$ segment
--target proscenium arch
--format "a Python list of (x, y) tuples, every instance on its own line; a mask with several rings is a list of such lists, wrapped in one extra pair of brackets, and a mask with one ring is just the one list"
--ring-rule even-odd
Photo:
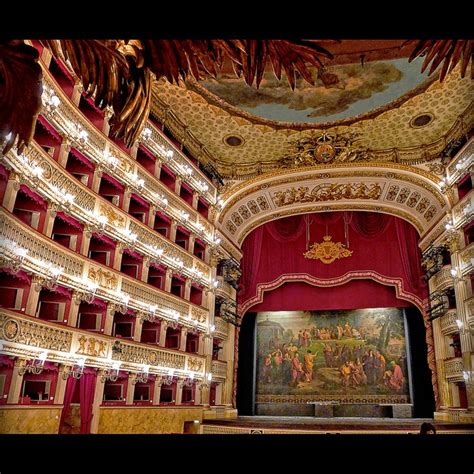
[[(239, 248), (245, 237), (256, 227), (272, 220), (293, 215), (315, 212), (346, 211), (370, 211), (389, 214), (404, 219), (415, 227), (422, 238), (454, 203), (454, 196), (452, 190), (442, 193), (439, 178), (421, 169), (401, 164), (364, 163), (340, 164), (323, 165), (265, 174), (231, 188), (223, 197), (224, 205), (218, 219), (220, 230)], [(318, 196), (318, 187), (333, 191), (333, 195), (323, 190)]]

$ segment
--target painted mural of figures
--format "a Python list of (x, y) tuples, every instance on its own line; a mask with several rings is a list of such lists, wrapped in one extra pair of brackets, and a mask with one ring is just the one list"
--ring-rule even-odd
[(340, 323), (338, 323), (337, 326), (337, 339), (342, 339), (342, 338), (344, 334), (344, 330)]
[(386, 361), (384, 356), (377, 350), (375, 353), (375, 359), (376, 377), (377, 383), (382, 384), (383, 384), (384, 380), (384, 374), (386, 370)]
[(303, 331), (301, 330), (299, 330), (298, 335), (298, 346), (301, 347), (303, 346)]
[(341, 382), (344, 387), (348, 387), (350, 383), (351, 379), (351, 374), (352, 370), (350, 365), (348, 361), (347, 361), (341, 366), (340, 370), (341, 378)]
[(364, 371), (367, 378), (367, 381), (369, 385), (374, 385), (376, 382), (375, 356), (372, 350), (370, 350), (364, 355), (363, 360)]
[(361, 358), (356, 358), (356, 360), (354, 364), (353, 362), (353, 367), (352, 378), (355, 386), (364, 385), (368, 384), (367, 383), (367, 378), (365, 374), (363, 369), (363, 365), (360, 359)]
[(298, 383), (300, 377), (303, 372), (303, 370), (301, 362), (300, 362), (298, 353), (295, 353), (292, 362), (292, 380), (291, 385), (295, 387), (299, 384)]
[(306, 329), (305, 328), (302, 334), (302, 346), (304, 347), (308, 347), (310, 344), (310, 335), (308, 330)]
[(305, 375), (305, 379), (307, 382), (311, 382), (313, 378), (313, 370), (314, 358), (315, 358), (317, 354), (312, 354), (312, 350), (307, 350), (306, 354), (304, 356), (304, 365), (303, 370)]
[(332, 368), (334, 365), (334, 353), (332, 348), (327, 342), (324, 346), (323, 351), (326, 363), (326, 367)]
[(271, 383), (272, 367), (272, 357), (270, 352), (265, 358), (264, 361), (262, 373), (264, 383)]
[(290, 352), (287, 348), (286, 350), (283, 357), (283, 383), (287, 384), (291, 384), (290, 383), (292, 379), (292, 361), (293, 357), (292, 352)]
[(348, 321), (346, 322), (344, 326), (344, 336), (349, 338), (352, 337), (352, 328)]
[(387, 371), (384, 376), (386, 384), (392, 389), (398, 392), (402, 390), (403, 386), (404, 378), (402, 370), (400, 366), (394, 361), (391, 362), (392, 371)]
[(275, 376), (276, 380), (280, 380), (282, 375), (282, 370), (283, 356), (281, 350), (277, 350), (272, 354), (273, 356), (273, 365), (272, 363), (273, 369), (274, 367), (273, 373)]

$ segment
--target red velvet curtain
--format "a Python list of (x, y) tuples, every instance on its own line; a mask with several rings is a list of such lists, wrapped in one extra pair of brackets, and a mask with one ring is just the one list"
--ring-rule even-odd
[(255, 287), (257, 283), (257, 276), (259, 275), (260, 263), (260, 257), (264, 233), (264, 226), (259, 226), (244, 240), (244, 256), (245, 262), (243, 262), (243, 269), (240, 287), (242, 293), (249, 294)]
[[(333, 213), (317, 213), (308, 215), (311, 226), (311, 238), (310, 243), (321, 242), (327, 228), (333, 242), (346, 243), (344, 219), (345, 213), (350, 237), (350, 249), (354, 253), (349, 257), (336, 260), (330, 264), (325, 264), (320, 261), (304, 258), (306, 239), (306, 233), (301, 231), (294, 217), (280, 220), (292, 219), (287, 223), (271, 222), (257, 228), (245, 239), (242, 247), (243, 253), (241, 286), (238, 297), (241, 306), (257, 296), (257, 285), (269, 284), (283, 275), (307, 275), (320, 280), (339, 280), (331, 289), (324, 289), (336, 302), (338, 297), (344, 275), (357, 272), (359, 278), (371, 279), (376, 275), (386, 280), (403, 282), (403, 290), (421, 300), (426, 299), (426, 287), (423, 283), (419, 252), (417, 245), (418, 237), (415, 229), (407, 222), (394, 216), (367, 212), (355, 212), (351, 213), (335, 212)], [(374, 291), (384, 291), (367, 285), (358, 288), (352, 295), (353, 308), (366, 307), (367, 300)], [(286, 291), (285, 301), (298, 302), (300, 288), (290, 293), (286, 290), (274, 289), (273, 292)], [(319, 309), (318, 300), (313, 298), (313, 309)], [(294, 228), (294, 239), (289, 234), (290, 228)], [(310, 286), (311, 291), (316, 291), (314, 286)], [(278, 232), (275, 239), (275, 228)], [(297, 285), (289, 288), (297, 289)]]
[(76, 385), (77, 379), (73, 377), (68, 377), (65, 391), (63, 407), (61, 414), (60, 422), (59, 427), (59, 431), (60, 433), (66, 418), (69, 412), (69, 411)]
[(80, 405), (81, 423), (80, 434), (88, 434), (90, 433), (92, 417), (94, 395), (96, 382), (96, 374), (94, 369), (84, 369), (84, 372), (80, 380)]
[(301, 234), (305, 232), (306, 227), (305, 222), (302, 215), (298, 215), (287, 218), (269, 222), (266, 229), (272, 237), (274, 239), (279, 242), (283, 243), (295, 240), (300, 237)]

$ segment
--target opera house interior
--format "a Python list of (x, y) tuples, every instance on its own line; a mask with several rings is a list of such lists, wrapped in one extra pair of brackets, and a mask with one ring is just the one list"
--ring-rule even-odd
[(0, 434), (401, 434), (419, 434), (424, 425), (440, 434), (474, 434), (474, 136), (472, 40), (328, 40), (186, 40), (24, 39), (0, 42)]

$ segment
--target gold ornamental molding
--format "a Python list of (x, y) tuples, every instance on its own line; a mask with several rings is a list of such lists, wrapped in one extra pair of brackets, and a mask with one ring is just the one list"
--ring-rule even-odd
[(421, 236), (430, 231), (432, 227), (451, 207), (454, 197), (452, 190), (442, 193), (439, 178), (421, 170), (414, 173), (412, 167), (405, 166), (377, 168), (354, 164), (335, 171), (326, 168), (326, 172), (313, 168), (304, 173), (300, 171), (287, 174), (278, 173), (273, 179), (267, 179), (240, 189), (226, 204), (219, 218), (222, 231), (239, 246), (249, 231), (258, 225), (280, 217), (307, 212), (321, 212), (341, 210), (367, 210), (395, 215), (404, 219), (413, 224)]
[(353, 252), (347, 249), (343, 243), (339, 242), (332, 242), (332, 236), (327, 235), (323, 237), (323, 242), (317, 243), (312, 244), (310, 248), (307, 252), (303, 253), (304, 257), (308, 259), (321, 260), (321, 262), (325, 264), (329, 264), (333, 263), (337, 259), (346, 258), (352, 256)]
[[(228, 211), (237, 201), (261, 188), (262, 189), (281, 184), (287, 184), (300, 181), (308, 178), (308, 174), (315, 179), (340, 178), (355, 176), (399, 178), (421, 186), (433, 193), (442, 206), (446, 203), (446, 198), (451, 206), (454, 202), (454, 193), (450, 189), (445, 196), (439, 191), (439, 186), (442, 182), (439, 177), (422, 169), (407, 165), (396, 163), (372, 162), (370, 163), (333, 163), (329, 166), (323, 164), (288, 170), (281, 170), (264, 174), (255, 178), (250, 179), (231, 187), (222, 197), (225, 203), (225, 207), (219, 216), (219, 222), (222, 222), (225, 215)], [(406, 174), (395, 174), (395, 171), (406, 172)], [(344, 167), (346, 171), (336, 171)], [(375, 167), (376, 171), (369, 171)], [(359, 170), (366, 167), (365, 171)], [(243, 195), (239, 191), (244, 191)]]
[(150, 365), (150, 373), (163, 374), (170, 368), (180, 371), (183, 375), (191, 369), (195, 374), (196, 378), (200, 379), (204, 376), (205, 364), (205, 357), (194, 354), (189, 354), (163, 348), (158, 348), (140, 343), (119, 341), (110, 336), (102, 335), (92, 335), (87, 331), (38, 320), (31, 316), (22, 315), (10, 310), (0, 309), (0, 338), (5, 342), (3, 351), (6, 355), (28, 358), (37, 356), (38, 351), (48, 350), (47, 360), (62, 363), (74, 363), (78, 356), (85, 356), (85, 365), (89, 367), (106, 368), (111, 366), (111, 360), (117, 360), (123, 362), (124, 369), (139, 372), (143, 369), (143, 364)]

